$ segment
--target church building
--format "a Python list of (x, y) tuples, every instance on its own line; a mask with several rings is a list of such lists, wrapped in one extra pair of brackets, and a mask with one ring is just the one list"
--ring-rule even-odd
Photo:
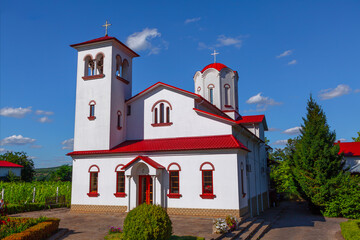
[[(85, 212), (126, 212), (143, 203), (160, 205), (166, 209), (169, 214), (222, 217), (230, 214), (238, 217), (246, 215), (255, 216), (269, 207), (269, 178), (267, 168), (267, 149), (264, 133), (268, 128), (264, 115), (240, 116), (238, 105), (238, 87), (239, 77), (237, 72), (221, 63), (211, 63), (193, 75), (194, 91), (192, 92), (159, 82), (132, 96), (133, 79), (132, 74), (133, 59), (140, 56), (114, 37), (107, 36), (80, 43), (71, 45), (78, 52), (74, 144), (74, 151), (67, 154), (73, 158), (73, 172), (71, 210)], [(134, 84), (142, 79), (134, 79)]]

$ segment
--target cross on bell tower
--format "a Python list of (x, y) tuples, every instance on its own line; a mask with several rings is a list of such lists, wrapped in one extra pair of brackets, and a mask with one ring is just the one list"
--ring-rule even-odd
[(216, 63), (216, 55), (220, 54), (219, 53), (218, 51), (217, 53), (215, 49), (214, 51), (211, 55), (215, 56), (214, 57), (214, 63)]
[(106, 36), (108, 36), (108, 27), (112, 25), (111, 23), (110, 25), (106, 19), (106, 23), (103, 25), (102, 26), (103, 28), (104, 26), (106, 30), (105, 35)]

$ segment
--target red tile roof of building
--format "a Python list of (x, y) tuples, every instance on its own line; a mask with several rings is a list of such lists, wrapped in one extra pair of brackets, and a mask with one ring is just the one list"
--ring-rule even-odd
[(227, 149), (242, 149), (247, 151), (251, 151), (239, 141), (232, 135), (219, 135), (217, 136), (186, 137), (178, 138), (150, 139), (144, 140), (132, 140), (126, 141), (117, 146), (112, 149), (108, 150), (80, 151), (76, 151), (68, 153), (67, 155), (82, 155), (105, 154), (127, 153), (142, 152), (156, 152), (179, 151), (202, 150)]
[(0, 167), (10, 167), (15, 168), (13, 167), (18, 168), (23, 168), (23, 166), (21, 165), (16, 164), (11, 162), (5, 161), (0, 161)]
[(343, 152), (345, 156), (360, 156), (360, 142), (338, 142), (340, 149), (339, 153), (341, 153)]
[(165, 167), (148, 157), (146, 156), (137, 156), (137, 157), (124, 166), (123, 165), (122, 170), (123, 170), (127, 168), (133, 164), (134, 163), (141, 159), (142, 160), (147, 163), (151, 166), (157, 169), (165, 169)]
[(127, 49), (132, 53), (133, 53), (134, 57), (139, 57), (139, 55), (127, 46), (117, 39), (118, 38), (107, 36), (103, 36), (105, 37), (102, 37), (94, 39), (80, 43), (70, 45), (71, 47), (75, 47), (88, 44), (100, 42), (109, 40), (113, 40), (117, 42), (121, 45), (125, 47)]
[(202, 73), (206, 70), (210, 68), (213, 68), (219, 71), (220, 71), (224, 68), (227, 68), (227, 66), (221, 63), (212, 63), (210, 64), (203, 68), (204, 69), (200, 72)]
[(263, 122), (264, 126), (264, 129), (267, 130), (268, 130), (267, 124), (266, 122), (265, 115), (253, 115), (251, 116), (242, 116), (241, 119), (236, 121), (236, 122), (241, 124), (258, 123)]

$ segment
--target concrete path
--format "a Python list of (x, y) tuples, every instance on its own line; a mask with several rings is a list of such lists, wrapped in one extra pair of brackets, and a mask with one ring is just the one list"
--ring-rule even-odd
[(282, 202), (280, 206), (285, 208), (279, 219), (274, 223), (269, 231), (263, 236), (262, 240), (280, 240), (284, 239), (299, 240), (342, 240), (343, 238), (341, 234), (340, 223), (345, 221), (348, 219), (340, 218), (328, 218), (318, 215), (314, 215), (309, 211), (307, 207), (307, 203), (303, 202)]
[[(111, 226), (122, 227), (127, 213), (71, 213), (69, 209), (65, 208), (59, 208), (61, 209), (56, 209), (23, 213), (10, 215), (14, 217), (37, 217), (42, 216), (59, 218), (61, 219), (59, 228), (67, 230), (67, 233), (60, 239), (73, 240), (92, 240), (103, 239)], [(205, 239), (210, 239), (218, 237), (220, 235), (212, 234), (212, 218), (200, 217), (176, 216), (170, 216), (173, 228), (173, 234), (180, 236), (192, 236), (205, 237)]]

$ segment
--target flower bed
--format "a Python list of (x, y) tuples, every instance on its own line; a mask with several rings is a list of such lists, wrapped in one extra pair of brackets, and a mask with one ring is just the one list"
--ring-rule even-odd
[(36, 219), (34, 218), (19, 218), (3, 216), (4, 217), (0, 217), (0, 239), (7, 240), (20, 240), (24, 239), (29, 240), (39, 240), (44, 239), (52, 235), (58, 228), (60, 219), (49, 219), (45, 217), (41, 217)]

